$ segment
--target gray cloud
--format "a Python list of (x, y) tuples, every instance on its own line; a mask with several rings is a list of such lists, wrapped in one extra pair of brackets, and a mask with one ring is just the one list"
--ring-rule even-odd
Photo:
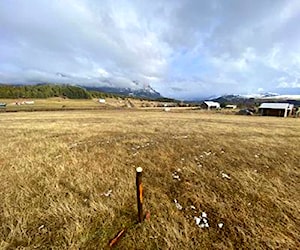
[[(43, 81), (70, 82), (93, 85), (111, 84), (124, 87), (137, 87), (132, 80), (150, 83), (165, 95), (184, 98), (193, 96), (240, 92), (252, 92), (261, 89), (273, 91), (288, 89), (300, 90), (300, 35), (298, 31), (298, 25), (300, 21), (300, 4), (298, 0), (283, 1), (275, 0), (246, 1), (235, 0), (223, 1), (219, 0), (205, 1), (191, 0), (157, 1), (153, 3), (146, 1), (122, 1), (68, 0), (64, 1), (54, 0), (25, 0), (0, 1), (0, 82), (39, 82)], [(59, 72), (67, 76), (62, 78)]]

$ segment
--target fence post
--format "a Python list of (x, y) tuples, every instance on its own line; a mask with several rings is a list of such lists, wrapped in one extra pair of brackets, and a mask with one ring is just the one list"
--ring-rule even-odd
[(136, 168), (136, 180), (137, 198), (138, 216), (138, 220), (140, 224), (143, 220), (143, 196), (142, 179), (142, 173), (143, 169), (141, 167), (137, 167), (139, 168)]

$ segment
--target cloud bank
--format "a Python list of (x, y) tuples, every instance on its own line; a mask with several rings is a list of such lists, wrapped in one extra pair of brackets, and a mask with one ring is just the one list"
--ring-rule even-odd
[(262, 91), (300, 92), (300, 35), (298, 25), (300, 21), (300, 0), (244, 0), (213, 0), (209, 1), (193, 0), (179, 0), (137, 1), (55, 0), (11, 0), (0, 2), (0, 82), (7, 83), (57, 82), (66, 83), (70, 82), (98, 86), (106, 85), (135, 88), (134, 80), (150, 84), (164, 95), (180, 98), (193, 98), (216, 94), (233, 93), (246, 93)]

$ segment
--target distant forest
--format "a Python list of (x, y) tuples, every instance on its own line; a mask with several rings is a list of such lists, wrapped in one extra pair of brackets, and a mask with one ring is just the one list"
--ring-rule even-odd
[[(78, 86), (55, 84), (48, 84), (26, 85), (12, 85), (0, 84), (0, 98), (5, 98), (9, 99), (16, 98), (41, 98), (60, 97), (72, 99), (80, 99), (103, 98), (121, 98), (123, 99), (128, 98), (128, 95), (124, 95), (115, 93), (107, 93), (95, 90), (94, 89), (88, 90), (83, 87)], [(135, 96), (130, 96), (130, 98), (138, 99), (143, 100), (167, 102), (180, 102), (174, 99), (162, 97), (156, 98), (151, 98)]]
[(99, 98), (112, 97), (116, 97), (115, 95), (96, 91), (88, 91), (82, 87), (67, 85), (46, 84), (34, 85), (10, 85), (0, 84), (0, 98), (41, 98), (58, 97), (62, 97), (72, 99), (84, 99)]

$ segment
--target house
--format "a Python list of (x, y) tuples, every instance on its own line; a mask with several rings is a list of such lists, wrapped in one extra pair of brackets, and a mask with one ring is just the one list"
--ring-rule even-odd
[(225, 108), (228, 109), (236, 109), (237, 107), (237, 105), (226, 105)]
[(209, 110), (214, 109), (220, 109), (220, 104), (217, 102), (209, 101), (205, 101), (200, 105), (201, 107), (201, 108)]
[(259, 108), (261, 115), (266, 116), (271, 116), (286, 117), (292, 114), (294, 106), (293, 104), (285, 103), (262, 103)]

